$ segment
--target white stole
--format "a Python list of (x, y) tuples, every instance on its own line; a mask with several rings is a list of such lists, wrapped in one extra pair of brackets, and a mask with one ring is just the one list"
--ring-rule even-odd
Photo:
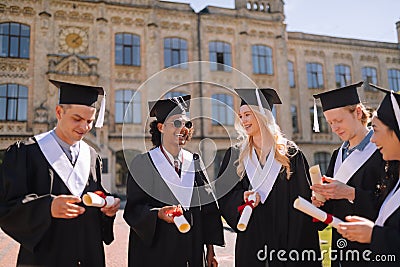
[(396, 185), (386, 198), (380, 209), (378, 216), (378, 217), (375, 222), (375, 225), (379, 226), (383, 226), (387, 219), (399, 208), (400, 204), (400, 190), (395, 191), (398, 187), (400, 182), (400, 178)]
[(334, 179), (343, 183), (346, 184), (358, 169), (370, 158), (377, 148), (375, 144), (370, 141), (362, 151), (357, 149), (354, 151), (342, 162), (343, 146), (339, 149), (335, 164), (334, 171)]
[(90, 148), (84, 141), (80, 140), (80, 151), (74, 167), (58, 143), (49, 131), (35, 136), (37, 142), (46, 159), (48, 162), (60, 177), (72, 194), (79, 197), (82, 195), (90, 174), (90, 164), (91, 160), (90, 155)]
[(193, 190), (195, 174), (195, 170), (193, 158), (193, 154), (188, 151), (182, 149), (183, 157), (182, 167), (181, 172), (181, 177), (177, 174), (174, 167), (170, 164), (168, 160), (162, 152), (159, 146), (154, 149), (149, 151), (150, 156), (158, 172), (180, 204), (187, 211), (190, 207)]
[(264, 203), (272, 189), (273, 186), (276, 180), (282, 165), (274, 159), (275, 152), (273, 147), (270, 152), (266, 162), (263, 168), (261, 167), (254, 149), (252, 151), (252, 156), (247, 156), (244, 160), (246, 172), (252, 187), (254, 191), (258, 192), (260, 196), (262, 204)]

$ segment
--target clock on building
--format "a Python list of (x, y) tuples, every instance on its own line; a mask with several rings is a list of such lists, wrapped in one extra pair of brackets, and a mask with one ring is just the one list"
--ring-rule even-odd
[(87, 48), (88, 44), (88, 38), (87, 33), (83, 30), (79, 28), (75, 27), (67, 27), (69, 28), (62, 29), (60, 35), (59, 43), (62, 50), (67, 52), (69, 53), (73, 53), (75, 54), (84, 52)]

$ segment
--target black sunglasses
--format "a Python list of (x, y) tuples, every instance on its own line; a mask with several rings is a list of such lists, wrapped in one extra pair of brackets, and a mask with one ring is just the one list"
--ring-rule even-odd
[(175, 128), (181, 128), (183, 124), (186, 128), (190, 129), (191, 128), (192, 128), (193, 125), (191, 121), (188, 121), (184, 122), (178, 119), (174, 120), (173, 122), (169, 122), (173, 124)]

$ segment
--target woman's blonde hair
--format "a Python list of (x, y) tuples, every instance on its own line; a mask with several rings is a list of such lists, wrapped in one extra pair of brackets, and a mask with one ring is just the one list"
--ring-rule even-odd
[[(284, 138), (279, 126), (276, 123), (271, 110), (265, 109), (265, 114), (260, 113), (258, 106), (248, 105), (257, 120), (260, 129), (261, 135), (263, 139), (269, 139), (273, 141), (273, 147), (275, 147), (275, 159), (285, 168), (287, 180), (290, 178), (290, 161), (289, 157), (297, 153), (298, 150), (296, 145), (292, 142), (285, 138)], [(237, 164), (237, 173), (239, 177), (243, 178), (245, 173), (244, 159), (248, 156), (251, 157), (253, 148), (254, 147), (253, 138), (247, 134), (238, 117), (235, 119), (235, 128), (238, 133), (238, 137), (239, 141), (238, 146), (240, 149), (239, 159), (234, 163)], [(262, 156), (266, 156), (265, 152), (263, 150)]]

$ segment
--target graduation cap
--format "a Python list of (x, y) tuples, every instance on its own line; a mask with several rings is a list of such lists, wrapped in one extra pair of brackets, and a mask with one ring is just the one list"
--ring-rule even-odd
[(48, 80), (53, 84), (59, 89), (59, 104), (69, 104), (84, 105), (94, 107), (99, 95), (103, 95), (103, 100), (102, 98), (99, 114), (96, 123), (95, 127), (103, 127), (105, 108), (105, 98), (106, 94), (104, 89), (102, 87), (83, 85), (53, 80)]
[(399, 140), (400, 140), (400, 110), (399, 106), (400, 100), (400, 96), (399, 94), (381, 87), (375, 85), (370, 83), (369, 85), (385, 93), (386, 94), (377, 110), (377, 117), (386, 125), (390, 128), (394, 130)]
[(186, 115), (186, 112), (189, 112), (190, 105), (190, 101), (191, 95), (186, 95), (155, 101), (148, 101), (150, 116), (156, 118), (158, 122), (163, 122), (169, 117), (173, 115), (180, 114)]
[(236, 93), (238, 94), (241, 99), (241, 103), (240, 106), (245, 105), (255, 105), (259, 107), (261, 113), (265, 114), (264, 108), (268, 109), (268, 110), (272, 111), (273, 105), (276, 104), (282, 104), (282, 103), (277, 93), (274, 89), (270, 88), (264, 88), (260, 89), (256, 88), (254, 89), (235, 89)]
[(320, 99), (322, 107), (323, 112), (333, 109), (347, 106), (352, 105), (359, 104), (360, 100), (357, 92), (357, 88), (361, 86), (365, 81), (359, 81), (359, 82), (352, 84), (343, 87), (328, 91), (318, 94), (313, 94), (314, 100), (314, 131), (319, 133), (318, 117), (316, 105), (316, 99)]

